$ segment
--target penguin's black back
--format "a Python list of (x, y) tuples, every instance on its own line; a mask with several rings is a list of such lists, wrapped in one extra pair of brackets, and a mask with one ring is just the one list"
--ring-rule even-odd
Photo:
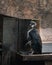
[(31, 38), (32, 43), (32, 47), (36, 54), (37, 53), (41, 53), (42, 49), (42, 43), (41, 38), (37, 30), (38, 29), (34, 29), (30, 31), (29, 34), (29, 35)]

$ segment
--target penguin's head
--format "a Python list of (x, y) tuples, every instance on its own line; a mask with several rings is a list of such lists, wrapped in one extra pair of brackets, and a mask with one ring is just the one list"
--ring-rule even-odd
[(37, 26), (37, 23), (35, 21), (31, 21), (30, 23), (30, 27), (32, 27), (33, 28)]

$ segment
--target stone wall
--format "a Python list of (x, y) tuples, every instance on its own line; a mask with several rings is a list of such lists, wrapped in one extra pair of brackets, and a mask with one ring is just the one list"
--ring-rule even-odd
[[(50, 13), (52, 14), (52, 0), (0, 0), (0, 14), (4, 14), (5, 15), (19, 18), (32, 19), (36, 18), (40, 18), (40, 16), (39, 16), (41, 13), (41, 16), (46, 16), (49, 12)], [(42, 15), (42, 14), (43, 14), (44, 15)]]
[(26, 19), (32, 19), (39, 16), (37, 15), (36, 2), (38, 1), (34, 0), (0, 0), (0, 14), (2, 14), (14, 17), (21, 18), (26, 18), (24, 19), (28, 18)]

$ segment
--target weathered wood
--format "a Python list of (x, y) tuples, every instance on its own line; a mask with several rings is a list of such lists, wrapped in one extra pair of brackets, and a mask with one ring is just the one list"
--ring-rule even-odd
[(48, 61), (52, 60), (52, 54), (40, 54), (28, 55), (21, 54), (17, 53), (17, 58), (18, 58), (23, 61)]
[(3, 37), (3, 17), (4, 16), (0, 15), (0, 42), (2, 42), (2, 37), (3, 39), (2, 35)]
[(44, 65), (52, 65), (52, 61), (48, 61), (44, 63), (46, 64)]

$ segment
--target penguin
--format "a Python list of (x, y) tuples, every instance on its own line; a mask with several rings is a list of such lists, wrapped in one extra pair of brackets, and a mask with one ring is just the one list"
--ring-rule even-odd
[[(27, 31), (27, 40), (29, 41), (26, 43), (26, 46), (28, 46), (28, 44), (30, 49), (29, 49), (29, 52), (31, 50), (31, 52), (32, 54), (41, 54), (42, 53), (42, 41), (40, 35), (37, 29), (36, 29), (37, 23), (33, 21), (31, 21), (30, 26), (31, 28)], [(29, 42), (30, 40), (31, 42)], [(32, 51), (34, 52), (32, 53)], [(31, 50), (32, 49), (32, 50)]]

